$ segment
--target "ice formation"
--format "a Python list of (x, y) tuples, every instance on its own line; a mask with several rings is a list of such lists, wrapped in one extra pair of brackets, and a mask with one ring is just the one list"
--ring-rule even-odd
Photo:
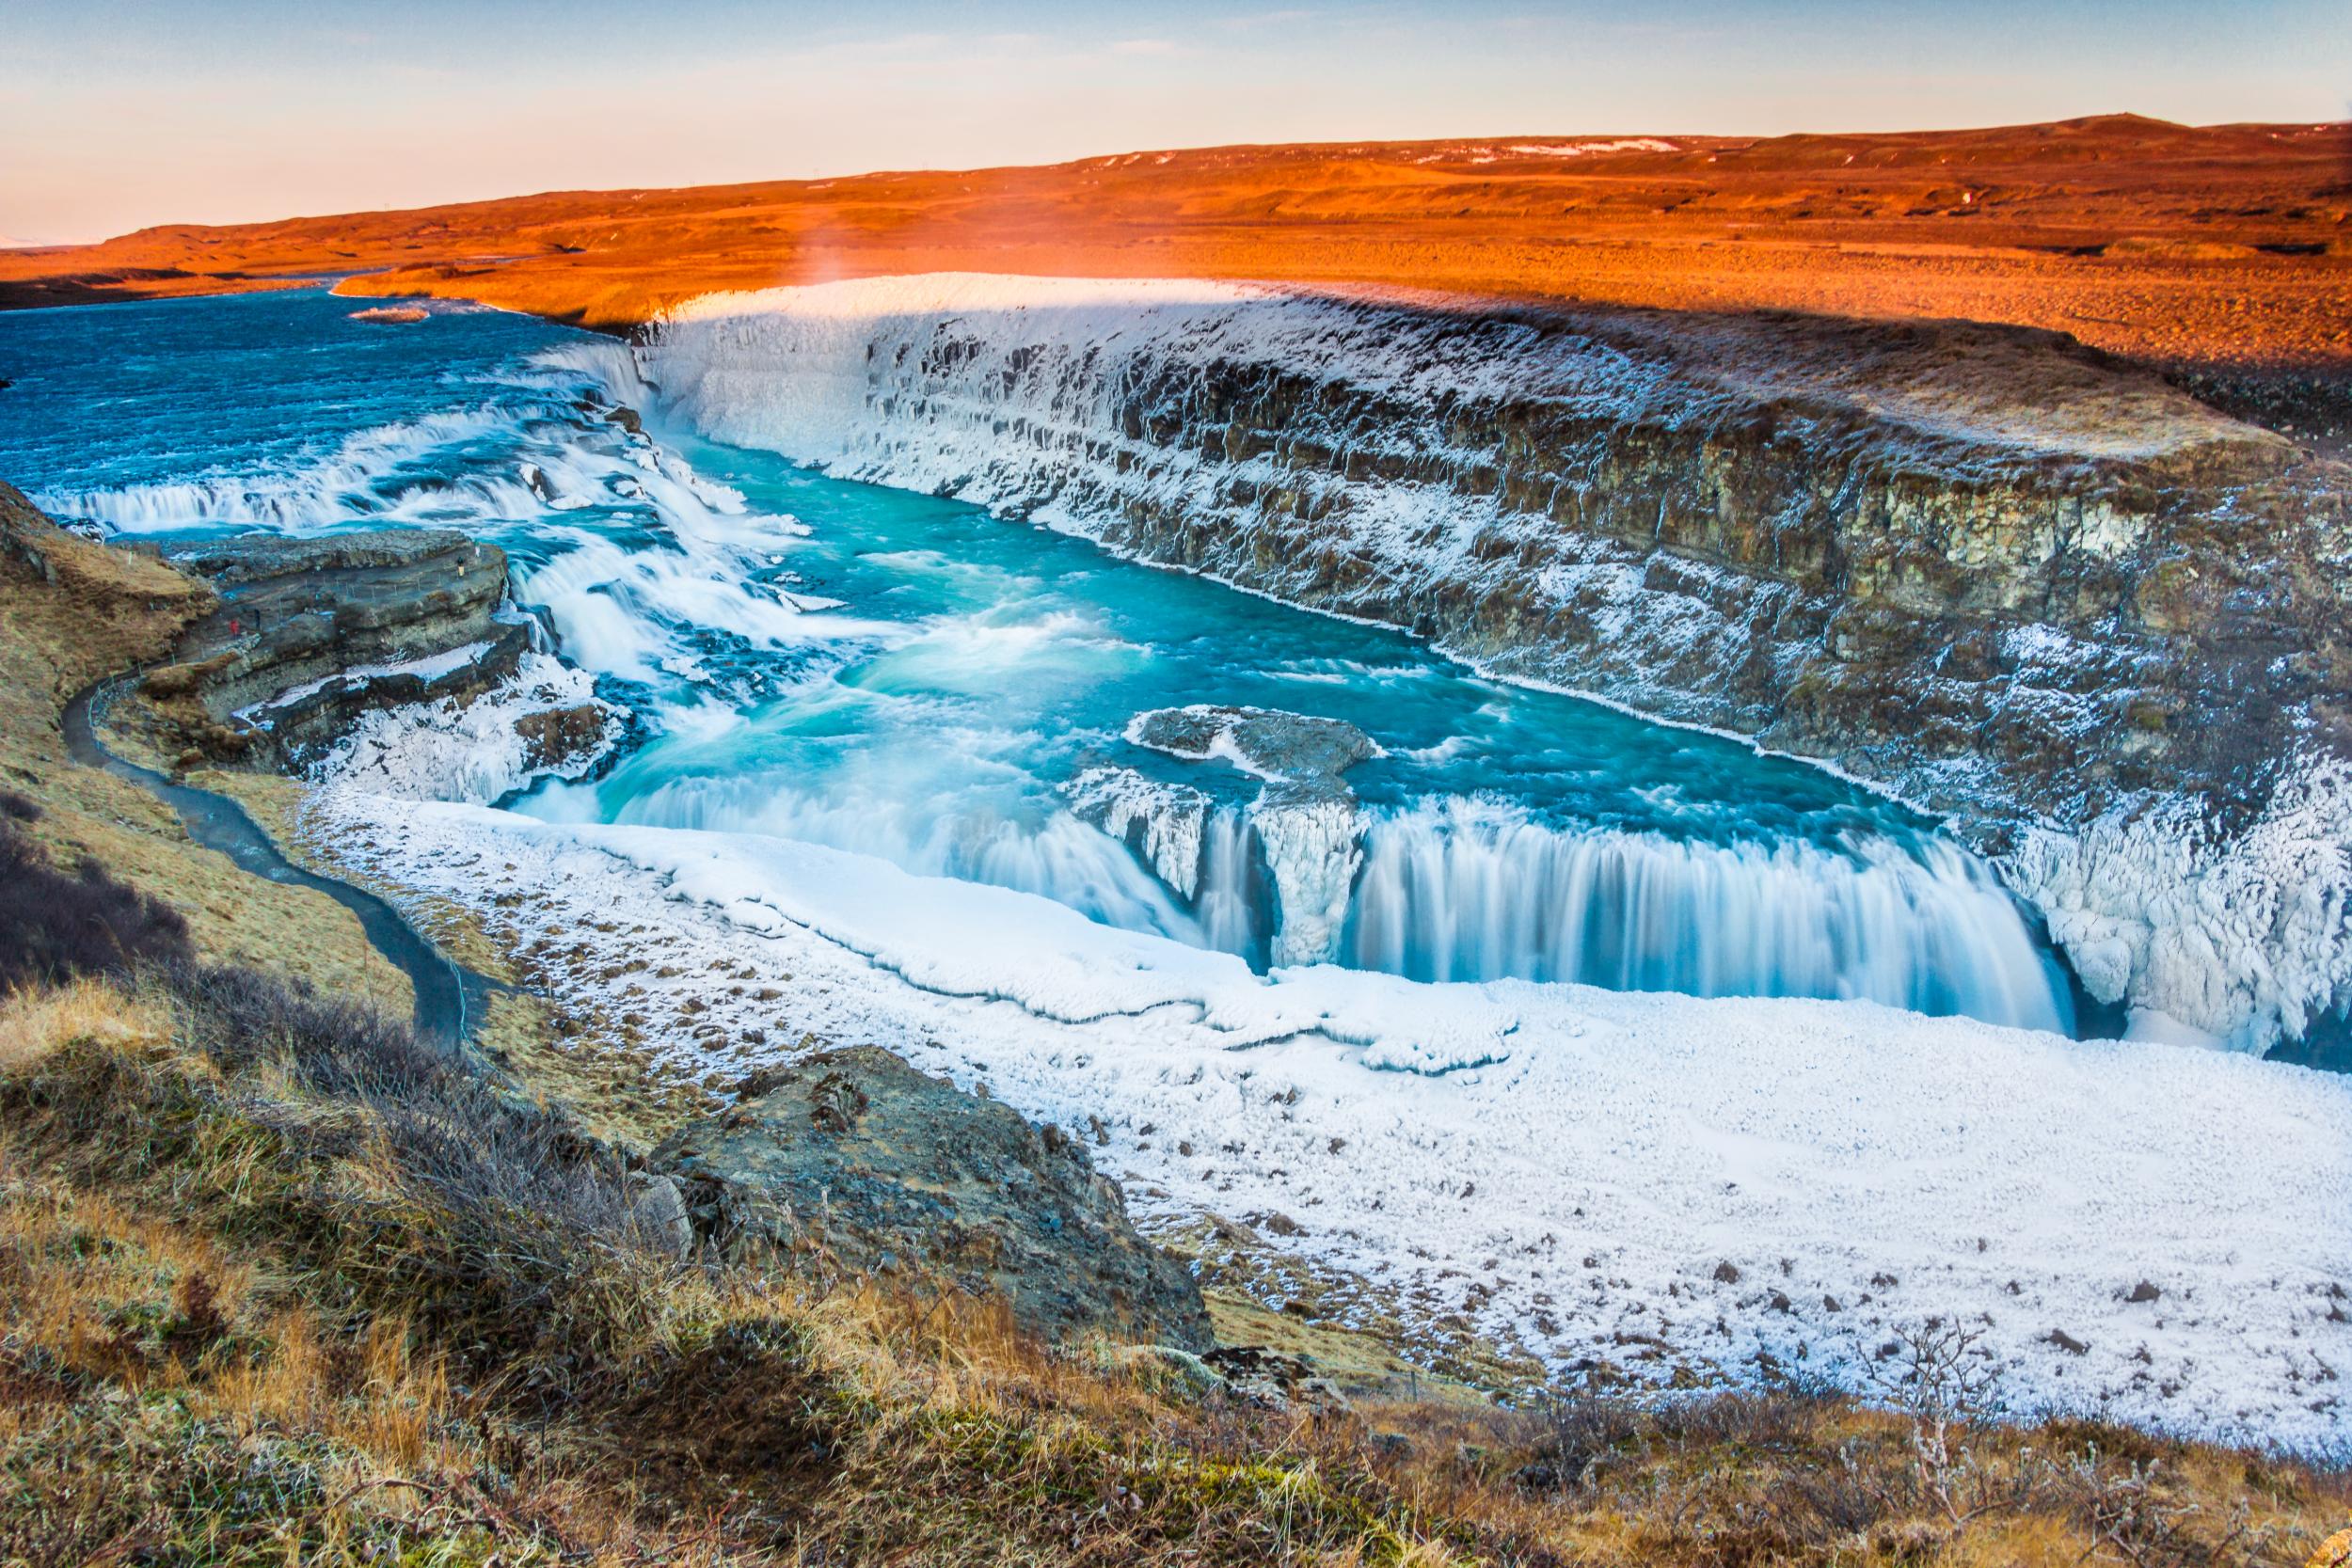
[(1205, 830), (1215, 807), (1209, 797), (1198, 790), (1151, 780), (1123, 768), (1101, 767), (1086, 770), (1066, 788), (1076, 814), (1116, 838), (1130, 843), (1162, 880), (1188, 900), (1196, 899), (1200, 891)]
[[(432, 703), (370, 710), (309, 769), (315, 780), (339, 782), (397, 800), (489, 803), (546, 777), (577, 778), (591, 770), (620, 738), (626, 716), (595, 695), (593, 677), (546, 653), (527, 653), (514, 676), (468, 702), (452, 696)], [(583, 705), (600, 715), (603, 733), (599, 741), (550, 765), (538, 759), (516, 722), (532, 715)]]

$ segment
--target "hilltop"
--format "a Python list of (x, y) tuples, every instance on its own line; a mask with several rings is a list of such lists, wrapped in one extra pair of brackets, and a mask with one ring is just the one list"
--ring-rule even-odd
[(849, 178), (673, 189), (549, 193), (411, 211), (309, 217), (233, 227), (156, 227), (90, 246), (0, 253), (0, 307), (242, 290), (331, 272), (375, 274), (350, 293), (459, 295), (612, 331), (711, 291), (946, 269), (1059, 275), (1233, 277), (1709, 310), (1773, 309), (1844, 316), (1958, 317), (2064, 330), (2093, 345), (2169, 365), (2341, 370), (2352, 356), (2352, 124), (2186, 126), (2123, 115), (1984, 130), (1769, 137), (1520, 135), (1431, 142), (1326, 144), (1136, 151), (1042, 167), (874, 173)]

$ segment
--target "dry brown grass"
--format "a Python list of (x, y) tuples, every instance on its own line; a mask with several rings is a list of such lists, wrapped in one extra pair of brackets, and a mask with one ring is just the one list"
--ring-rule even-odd
[[(65, 535), (0, 483), (0, 787), (36, 802), (41, 815), (21, 830), (68, 868), (89, 857), (128, 884), (177, 910), (204, 956), (299, 975), (326, 992), (358, 995), (401, 1012), (410, 1006), (408, 980), (369, 946), (355, 916), (321, 895), (247, 876), (224, 856), (194, 847), (174, 814), (141, 787), (71, 760), (57, 721), (61, 704), (88, 682), (167, 654), (183, 626), (211, 608), (212, 591), (153, 559)], [(38, 552), (38, 562), (16, 551), (21, 541)]]
[[(2345, 1478), (2298, 1463), (2077, 1422), (2019, 1430), (1963, 1416), (1940, 1449), (1904, 1415), (1801, 1389), (1720, 1395), (1663, 1405), (1589, 1398), (1515, 1414), (1463, 1402), (1363, 1402), (1351, 1410), (1258, 1410), (1202, 1396), (1176, 1364), (1100, 1345), (1051, 1348), (1023, 1338), (998, 1304), (856, 1290), (818, 1296), (792, 1277), (660, 1260), (595, 1196), (607, 1158), (545, 1118), (408, 1050), (398, 1030), (270, 992), (264, 982), (199, 974), (10, 999), (0, 1022), (0, 1561), (1152, 1564), (1762, 1563), (2296, 1563), (2352, 1507)], [(453, 1167), (434, 1127), (495, 1157)]]
[(87, 247), (0, 255), (0, 306), (261, 287), (273, 273), (378, 270), (350, 292), (467, 296), (597, 327), (626, 328), (681, 298), (717, 290), (925, 271), (1245, 277), (1721, 311), (1765, 309), (1844, 316), (1955, 317), (2058, 328), (2110, 350), (2177, 365), (2257, 364), (2344, 369), (2352, 356), (2352, 259), (2344, 178), (2352, 126), (2190, 127), (2120, 116), (2043, 125), (1912, 134), (1675, 138), (1677, 150), (1561, 157), (1514, 150), (1531, 138), (1208, 149), (1028, 168), (902, 173), (668, 191), (564, 192), (424, 210), (215, 228), (174, 224)]
[(165, 1037), (167, 1018), (153, 1003), (127, 995), (116, 986), (83, 978), (62, 987), (30, 988), (0, 998), (0, 1073), (26, 1069), (62, 1040), (91, 1040), (113, 1046)]

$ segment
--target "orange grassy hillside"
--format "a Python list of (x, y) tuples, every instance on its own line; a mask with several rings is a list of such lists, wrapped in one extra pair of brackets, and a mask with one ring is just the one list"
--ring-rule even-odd
[(603, 328), (627, 327), (678, 298), (711, 290), (949, 268), (1077, 274), (1242, 277), (1719, 309), (1775, 308), (1845, 315), (1960, 316), (2061, 328), (2101, 346), (2163, 362), (2338, 368), (2352, 361), (2352, 124), (2188, 128), (2130, 116), (1980, 131), (1777, 137), (1499, 136), (1477, 141), (1269, 147), (1130, 153), (1052, 166), (665, 190), (558, 193), (403, 213), (358, 214), (227, 228), (164, 227), (83, 248), (0, 253), (0, 304), (17, 306), (252, 287), (296, 273), (378, 271), (350, 292), (462, 294)]

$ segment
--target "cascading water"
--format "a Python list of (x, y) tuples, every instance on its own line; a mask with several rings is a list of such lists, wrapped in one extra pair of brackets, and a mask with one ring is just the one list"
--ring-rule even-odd
[(1829, 851), (1802, 844), (1701, 846), (1640, 834), (1561, 832), (1510, 811), (1457, 800), (1389, 816), (1373, 825), (1344, 946), (1354, 964), (1436, 980), (1513, 977), (1713, 996), (1733, 994), (1862, 998), (1934, 1014), (1963, 1013), (2055, 1029), (2072, 1027), (2061, 974), (2032, 941), (2010, 897), (1977, 865), (1945, 844), (1928, 842), (1907, 855), (1883, 839)]
[(1559, 829), (1500, 802), (1457, 799), (1369, 813), (1325, 799), (1301, 808), (1207, 809), (1183, 796), (1130, 792), (1124, 810), (1104, 819), (1189, 906), (1206, 944), (1275, 964), (1329, 961), (1435, 982), (1516, 978), (1705, 995), (1809, 996), (1868, 1000), (1932, 1014), (1958, 1014), (2069, 1032), (2074, 1020), (2065, 975), (1981, 863), (1935, 840), (1905, 848), (1883, 837), (1834, 846), (1691, 843), (1647, 833)]
[[(469, 529), (510, 551), (516, 598), (553, 629), (562, 654), (638, 714), (643, 742), (601, 780), (549, 784), (516, 808), (550, 819), (737, 832), (818, 842), (933, 875), (995, 883), (1054, 898), (1099, 922), (1243, 955), (1260, 967), (1333, 962), (1433, 980), (1513, 977), (1712, 994), (1843, 996), (2046, 1028), (2069, 1023), (2064, 979), (1990, 873), (1912, 815), (1815, 770), (1565, 698), (1480, 680), (1391, 632), (1311, 616), (1197, 579), (1120, 563), (1079, 541), (996, 521), (971, 505), (821, 478), (766, 454), (631, 431), (611, 407), (655, 398), (627, 348), (508, 315), (450, 315), (400, 330), (350, 324), (340, 301), (301, 293), (9, 320), (7, 331), (41, 338), (0, 437), (0, 464), (57, 512), (130, 531), (261, 527), (296, 531), (407, 523)], [(1371, 739), (1341, 785), (1139, 749), (1128, 732), (1138, 713), (1206, 700), (1346, 722)], [(122, 360), (129, 332), (170, 397), (93, 400), (79, 388)], [(698, 407), (726, 393), (714, 371), (691, 385)], [(189, 409), (187, 387), (216, 387), (220, 409)]]

